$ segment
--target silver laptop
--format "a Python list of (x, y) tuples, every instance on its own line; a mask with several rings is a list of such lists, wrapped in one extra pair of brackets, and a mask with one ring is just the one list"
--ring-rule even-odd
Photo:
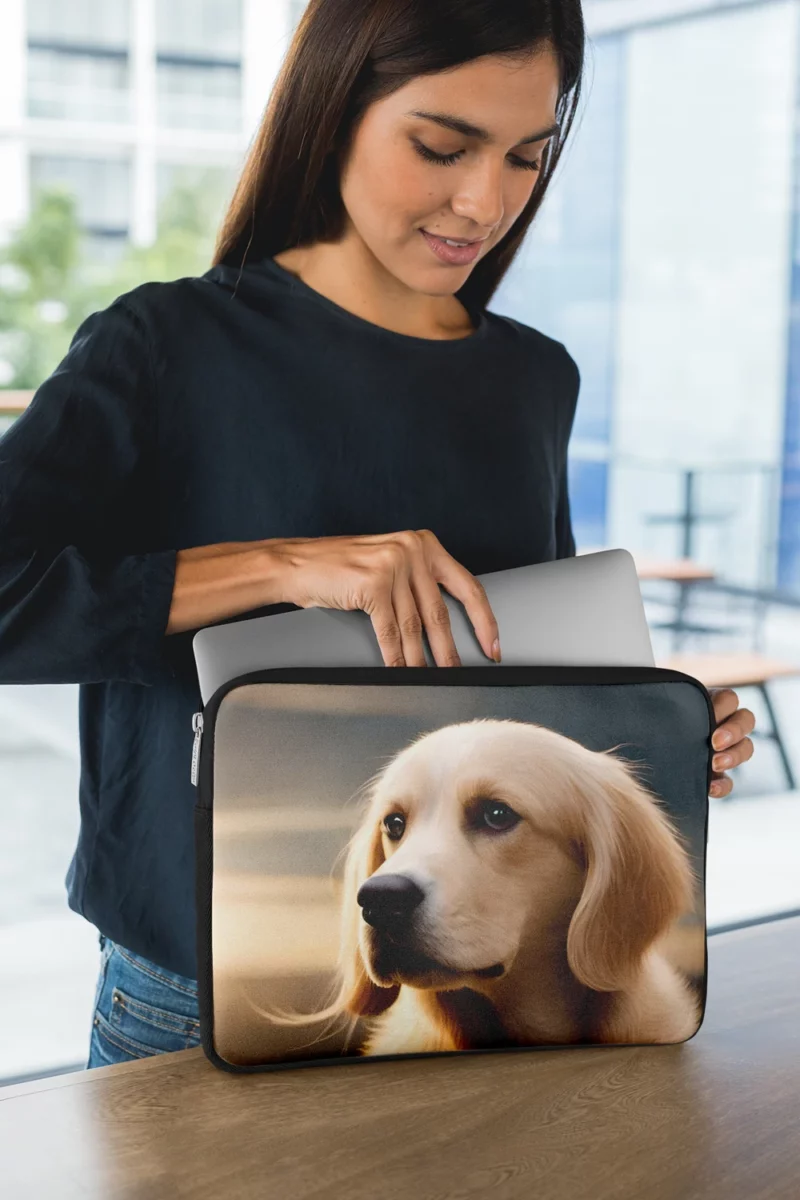
[[(498, 623), (503, 665), (607, 665), (652, 666), (655, 662), (635, 564), (627, 549), (611, 549), (543, 563), (479, 575)], [(369, 615), (361, 611), (308, 608), (206, 627), (195, 634), (193, 644), (203, 704), (223, 683), (257, 669), (299, 666), (382, 666), (383, 660)], [(441, 589), (449, 611), (453, 636), (463, 665), (496, 666), (485, 656), (462, 603)], [(425, 636), (423, 644), (428, 666), (436, 665)]]

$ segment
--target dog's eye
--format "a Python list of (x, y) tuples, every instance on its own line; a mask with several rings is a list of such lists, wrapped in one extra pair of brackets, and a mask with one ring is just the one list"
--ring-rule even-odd
[(482, 803), (479, 815), (483, 825), (494, 831), (505, 831), (515, 826), (520, 820), (519, 815), (505, 803), (494, 800), (487, 800)]
[(401, 839), (405, 830), (406, 824), (405, 819), (400, 813), (393, 813), (384, 818), (383, 825), (385, 831), (392, 841), (397, 841)]

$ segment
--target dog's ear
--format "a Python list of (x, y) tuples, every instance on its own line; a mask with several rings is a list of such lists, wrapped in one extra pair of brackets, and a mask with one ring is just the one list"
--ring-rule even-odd
[(384, 861), (380, 829), (368, 814), (351, 839), (345, 863), (342, 902), (342, 924), (340, 946), (340, 970), (342, 981), (340, 1000), (342, 1007), (353, 1016), (371, 1017), (379, 1015), (393, 1004), (400, 991), (399, 985), (380, 987), (368, 975), (360, 947), (359, 934), (362, 917), (356, 896), (362, 884)]
[(570, 968), (579, 980), (594, 990), (611, 991), (624, 987), (635, 973), (650, 945), (668, 930), (673, 921), (692, 907), (694, 881), (683, 839), (656, 802), (623, 763), (609, 755), (596, 754), (597, 771), (589, 770), (579, 779), (581, 846), (587, 869), (586, 883), (568, 929), (567, 951)]

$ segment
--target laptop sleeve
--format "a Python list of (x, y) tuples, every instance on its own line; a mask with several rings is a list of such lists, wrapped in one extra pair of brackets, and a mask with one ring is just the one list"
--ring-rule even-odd
[(705, 869), (714, 713), (710, 694), (696, 678), (662, 667), (293, 667), (252, 672), (223, 685), (194, 718), (197, 944), (201, 1032), (205, 1054), (217, 1067), (237, 1072), (401, 1056), (595, 1045), (675, 1044), (693, 1037), (703, 1020), (706, 992)]

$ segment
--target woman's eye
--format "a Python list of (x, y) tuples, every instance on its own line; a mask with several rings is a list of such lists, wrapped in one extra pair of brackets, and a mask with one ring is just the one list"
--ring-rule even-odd
[[(448, 166), (453, 164), (460, 159), (464, 151), (454, 152), (448, 155), (439, 155), (418, 141), (413, 141), (414, 147), (421, 156), (428, 161), (434, 162), (440, 165)], [(538, 171), (541, 165), (541, 159), (530, 161), (511, 156), (512, 165), (520, 169)]]
[(493, 800), (488, 800), (481, 805), (480, 816), (483, 825), (495, 832), (501, 832), (513, 828), (521, 819), (519, 815), (505, 803)]
[(383, 825), (384, 830), (391, 841), (398, 841), (403, 835), (406, 825), (405, 819), (401, 814), (393, 813), (384, 818)]

